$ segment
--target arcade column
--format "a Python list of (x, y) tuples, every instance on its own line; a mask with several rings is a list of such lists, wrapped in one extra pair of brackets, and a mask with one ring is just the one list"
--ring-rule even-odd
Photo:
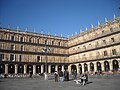
[(8, 64), (5, 64), (5, 74), (8, 74)]
[(36, 72), (36, 65), (33, 65), (33, 73), (35, 76)]
[(48, 65), (48, 73), (51, 73), (51, 65)]
[(41, 65), (41, 73), (44, 73), (44, 65)]
[(71, 63), (68, 67), (69, 74), (71, 74)]
[(18, 72), (18, 66), (19, 65), (15, 64), (15, 74), (19, 73)]
[(25, 63), (24, 68), (24, 74), (28, 73), (27, 72), (27, 65)]

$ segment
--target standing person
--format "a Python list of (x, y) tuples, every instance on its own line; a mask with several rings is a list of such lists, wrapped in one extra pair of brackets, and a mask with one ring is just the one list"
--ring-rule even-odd
[(74, 70), (74, 79), (77, 79), (77, 72), (78, 71)]
[(89, 82), (88, 81), (88, 75), (86, 71), (85, 75), (86, 79), (85, 78), (85, 83)]
[(74, 79), (74, 70), (72, 68), (71, 72), (72, 76), (72, 79)]
[(63, 82), (63, 73), (60, 69), (58, 73), (59, 75), (59, 80)]
[(58, 74), (55, 70), (54, 74), (55, 82), (58, 82)]
[(64, 72), (64, 81), (67, 81), (68, 75), (66, 69)]
[(32, 72), (31, 70), (30, 73), (29, 77), (31, 78), (33, 73)]
[(67, 81), (69, 81), (69, 73), (67, 69)]

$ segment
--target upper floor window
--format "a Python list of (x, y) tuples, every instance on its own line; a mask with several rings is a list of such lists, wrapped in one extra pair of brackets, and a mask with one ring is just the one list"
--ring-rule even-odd
[(20, 42), (23, 42), (23, 37), (20, 37)]
[(110, 41), (115, 42), (115, 39), (113, 38), (110, 39), (112, 40)]
[(37, 56), (37, 62), (41, 61), (40, 60), (40, 56)]
[(106, 40), (103, 40), (103, 43), (106, 44)]
[(19, 60), (21, 63), (22, 59), (22, 55), (19, 55)]
[(112, 55), (116, 55), (117, 53), (116, 54), (116, 49), (112, 49)]
[(21, 51), (24, 51), (24, 48), (22, 44), (21, 49)]
[(61, 42), (59, 40), (58, 45), (61, 46)]
[(54, 45), (54, 41), (52, 41), (52, 45)]
[(105, 52), (104, 50), (104, 56), (107, 56), (108, 55), (106, 50)]
[(113, 28), (110, 28), (110, 31), (113, 32)]
[(87, 50), (86, 49), (86, 46), (84, 44), (83, 49)]
[(15, 46), (13, 45), (11, 45), (11, 50), (15, 50)]
[(1, 62), (4, 58), (4, 54), (0, 54), (0, 60)]
[(47, 44), (47, 40), (46, 39), (44, 43)]
[(10, 61), (15, 61), (15, 55), (14, 54), (10, 54)]
[(39, 39), (37, 39), (37, 43), (39, 44)]
[(102, 30), (102, 34), (104, 34), (104, 30)]
[(14, 36), (11, 36), (11, 41), (14, 41)]
[(29, 42), (31, 43), (32, 42), (32, 38), (29, 38)]

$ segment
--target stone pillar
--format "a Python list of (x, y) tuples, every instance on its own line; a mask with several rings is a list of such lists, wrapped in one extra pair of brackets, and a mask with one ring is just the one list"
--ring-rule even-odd
[(51, 73), (51, 65), (48, 65), (48, 73)]
[(27, 65), (25, 63), (24, 68), (24, 74), (28, 73), (27, 72)]
[(71, 63), (68, 67), (69, 74), (71, 74)]
[(109, 63), (110, 71), (114, 70), (113, 69), (112, 60), (110, 60)]
[(119, 70), (120, 68), (120, 60), (118, 60)]
[(82, 67), (82, 73), (84, 73), (84, 63), (81, 63)]
[(36, 72), (36, 65), (33, 65), (33, 73), (35, 76)]
[(8, 64), (5, 64), (5, 74), (8, 74)]
[(79, 64), (76, 64), (77, 72), (79, 75)]
[(90, 63), (87, 63), (88, 68), (88, 72), (90, 72)]
[(100, 62), (101, 64), (101, 70), (104, 71), (105, 70), (104, 65), (104, 61)]
[(58, 71), (58, 65), (55, 66), (55, 71)]
[(41, 65), (41, 73), (44, 73), (44, 65)]
[(19, 73), (18, 72), (18, 66), (19, 65), (15, 64), (15, 74)]
[(64, 73), (64, 65), (62, 65), (62, 70)]

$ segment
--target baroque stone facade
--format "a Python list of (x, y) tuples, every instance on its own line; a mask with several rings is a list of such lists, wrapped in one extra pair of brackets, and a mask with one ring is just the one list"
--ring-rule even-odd
[[(86, 31), (76, 35), (68, 38), (56, 36), (56, 35), (53, 36), (48, 33), (47, 35), (45, 34), (41, 34), (29, 32), (25, 32), (17, 30), (12, 30), (8, 28), (0, 28), (0, 73), (5, 73), (16, 74), (20, 73), (25, 74), (29, 73), (32, 70), (33, 74), (46, 72), (45, 71), (45, 66), (47, 66), (47, 71), (48, 73), (52, 73), (55, 71), (68, 69), (71, 74), (71, 70), (76, 70), (78, 74), (79, 73), (90, 72), (99, 72), (103, 71), (105, 72), (110, 71), (114, 71), (112, 70), (118, 71), (120, 67), (120, 18), (113, 17), (115, 18), (111, 21), (107, 21), (107, 19), (105, 19), (105, 23), (101, 25), (98, 21), (98, 26), (94, 27), (92, 26), (91, 30), (86, 30)], [(47, 53), (41, 51), (46, 47), (48, 51), (49, 50)]]

